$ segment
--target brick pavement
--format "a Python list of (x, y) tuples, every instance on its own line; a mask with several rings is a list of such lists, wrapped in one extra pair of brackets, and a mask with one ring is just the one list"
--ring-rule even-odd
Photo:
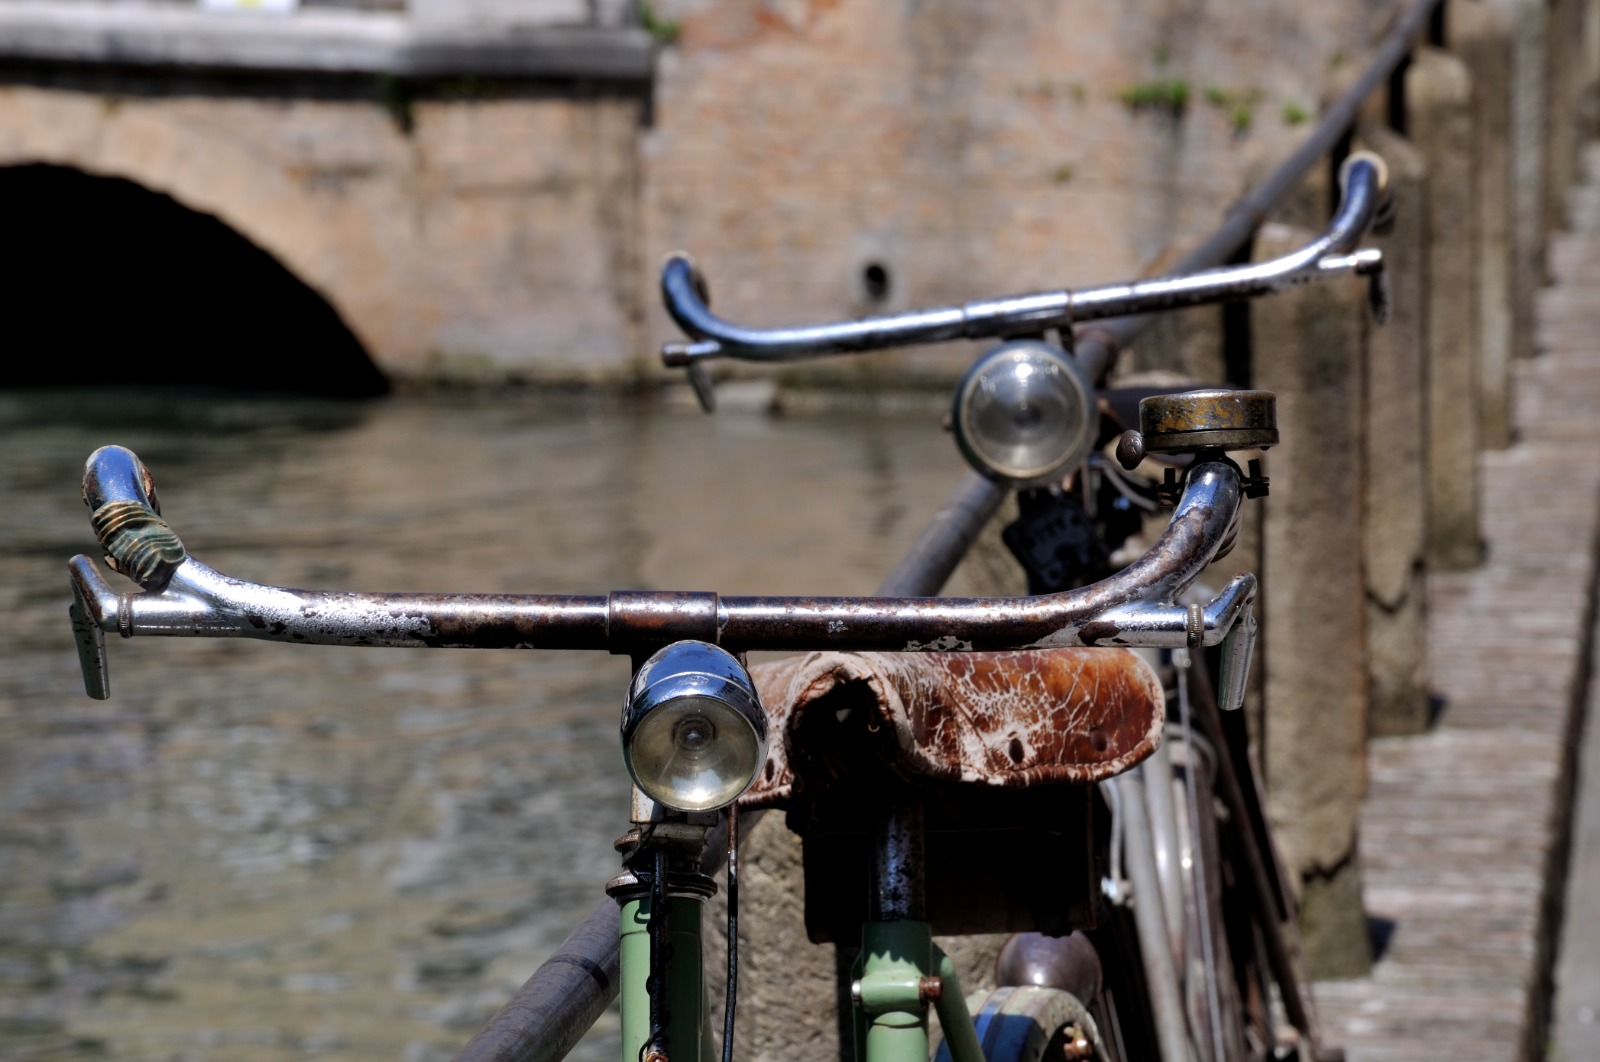
[(1540, 295), (1538, 355), (1515, 366), (1515, 442), (1509, 449), (1482, 454), (1485, 563), (1476, 570), (1430, 577), (1432, 684), (1442, 703), (1436, 726), (1422, 736), (1373, 740), (1369, 754), (1370, 788), (1360, 824), (1368, 913), (1389, 940), (1370, 978), (1319, 984), (1315, 993), (1329, 1043), (1344, 1047), (1351, 1062), (1541, 1058), (1545, 1049), (1554, 935), (1557, 931), (1582, 695), (1587, 684), (1600, 516), (1600, 147), (1591, 147), (1584, 160), (1587, 180), (1569, 193), (1570, 230), (1555, 237), (1550, 255), (1554, 283)]

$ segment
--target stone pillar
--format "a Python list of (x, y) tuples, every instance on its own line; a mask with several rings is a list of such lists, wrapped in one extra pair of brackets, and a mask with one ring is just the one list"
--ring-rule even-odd
[[(739, 1006), (734, 1057), (755, 1062), (814, 1057), (840, 1058), (839, 1021), (834, 947), (810, 943), (805, 931), (801, 842), (785, 825), (783, 811), (765, 813), (747, 826), (740, 847), (740, 935)], [(720, 1033), (726, 978), (726, 897), (720, 890), (704, 910), (704, 954), (709, 993), (713, 1003), (713, 1027)]]
[(1547, 153), (1544, 160), (1545, 205), (1544, 220), (1546, 231), (1556, 231), (1566, 227), (1566, 192), (1578, 173), (1577, 132), (1581, 56), (1582, 10), (1579, 0), (1549, 0), (1547, 9), (1546, 116)]
[(1452, 7), (1452, 47), (1472, 73), (1476, 132), (1474, 159), (1479, 226), (1478, 301), (1480, 330), (1479, 365), (1481, 444), (1485, 449), (1503, 449), (1511, 444), (1511, 362), (1513, 350), (1510, 136), (1512, 57), (1511, 27), (1501, 12), (1482, 0), (1461, 0)]
[(1429, 443), (1429, 567), (1438, 571), (1472, 568), (1480, 559), (1478, 460), (1480, 425), (1478, 389), (1478, 273), (1472, 82), (1462, 61), (1435, 49), (1419, 49), (1406, 75), (1407, 127), (1426, 162), (1429, 175), (1428, 401)]
[(1385, 253), (1392, 303), (1390, 323), (1370, 331), (1367, 349), (1365, 428), (1365, 502), (1364, 539), (1369, 684), (1368, 729), (1373, 735), (1416, 734), (1427, 728), (1429, 716), (1427, 617), (1424, 580), (1426, 547), (1427, 447), (1426, 375), (1429, 226), (1426, 165), (1410, 141), (1379, 125), (1362, 129), (1361, 142), (1387, 160), (1396, 212), (1392, 232), (1375, 241)]
[[(1316, 977), (1359, 977), (1371, 966), (1357, 852), (1357, 821), (1365, 786), (1366, 692), (1366, 591), (1363, 572), (1363, 346), (1366, 317), (1364, 286), (1347, 281), (1314, 285), (1252, 303), (1254, 384), (1277, 393), (1281, 443), (1267, 454), (1271, 493), (1265, 502), (1264, 559), (1265, 768), (1270, 813), (1290, 875), (1300, 882), (1302, 922), (1309, 965)], [(1257, 237), (1257, 257), (1268, 258), (1305, 244), (1311, 232), (1268, 224)]]
[[(1579, 66), (1579, 104), (1578, 108), (1579, 128), (1578, 138), (1580, 143), (1600, 136), (1600, 3), (1595, 0), (1581, 0), (1581, 60)], [(1582, 179), (1581, 147), (1578, 179)]]
[(1545, 11), (1542, 0), (1494, 0), (1494, 5), (1506, 19), (1512, 34), (1511, 109), (1509, 140), (1512, 178), (1512, 328), (1514, 356), (1526, 359), (1534, 353), (1536, 293), (1545, 280), (1543, 159), (1545, 151), (1544, 116)]

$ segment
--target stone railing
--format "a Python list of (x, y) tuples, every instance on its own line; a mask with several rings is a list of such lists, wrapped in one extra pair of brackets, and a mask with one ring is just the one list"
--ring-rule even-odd
[(648, 81), (653, 73), (653, 47), (626, 0), (410, 0), (303, 0), (298, 10), (254, 10), (242, 2), (237, 10), (160, 0), (3, 0), (0, 4), (0, 62), (163, 68), (297, 77), (374, 75), (398, 80), (471, 77)]
[[(1206, 318), (1192, 317), (1161, 338), (1227, 365), (1232, 384), (1276, 391), (1283, 442), (1266, 456), (1273, 487), (1244, 550), (1222, 564), (1263, 573), (1261, 662), (1254, 732), (1284, 859), (1302, 883), (1302, 918), (1313, 968), (1320, 977), (1360, 975), (1371, 963), (1361, 889), (1358, 816), (1365, 789), (1367, 736), (1421, 733), (1431, 722), (1425, 583), (1427, 573), (1473, 567), (1480, 559), (1478, 454), (1509, 445), (1512, 362), (1532, 355), (1534, 299), (1543, 280), (1546, 237), (1564, 214), (1563, 199), (1577, 172), (1577, 145), (1591, 114), (1598, 58), (1583, 43), (1596, 26), (1595, 5), (1581, 0), (1545, 4), (1449, 0), (1382, 88), (1366, 98), (1345, 147), (1371, 147), (1389, 163), (1396, 207), (1393, 229), (1375, 241), (1387, 253), (1392, 317), (1386, 328), (1373, 325), (1361, 304), (1366, 294), (1350, 285), (1324, 285)], [(1255, 236), (1253, 256), (1267, 258), (1303, 241), (1329, 197), (1333, 167), (1321, 167)]]

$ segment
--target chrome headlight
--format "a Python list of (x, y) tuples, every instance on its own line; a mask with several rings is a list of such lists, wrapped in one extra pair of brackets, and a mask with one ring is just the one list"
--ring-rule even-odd
[(765, 761), (767, 721), (748, 673), (730, 653), (704, 642), (680, 641), (655, 652), (635, 673), (624, 708), (621, 731), (624, 756), (630, 774), (641, 791), (661, 805), (680, 811), (711, 811), (736, 801), (755, 778)]
[(1096, 428), (1092, 381), (1073, 358), (1054, 346), (1040, 341), (1024, 340), (1009, 342), (984, 353), (957, 384), (952, 419), (957, 443), (969, 463), (981, 474), (1017, 486), (1041, 485), (1060, 478), (1068, 469), (1084, 460), (1093, 444)]

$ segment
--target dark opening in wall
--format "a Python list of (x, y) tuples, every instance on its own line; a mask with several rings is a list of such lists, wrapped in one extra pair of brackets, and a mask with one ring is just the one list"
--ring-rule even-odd
[(874, 302), (882, 302), (888, 298), (891, 288), (891, 280), (887, 268), (880, 263), (872, 262), (863, 267), (862, 282), (863, 290), (868, 300)]
[(191, 210), (170, 198), (123, 179), (96, 177), (64, 166), (28, 165), (0, 168), (0, 318), (7, 326), (0, 340), (8, 350), (0, 386), (210, 386), (361, 398), (387, 392), (388, 382), (334, 309), (272, 256), (214, 217)]

